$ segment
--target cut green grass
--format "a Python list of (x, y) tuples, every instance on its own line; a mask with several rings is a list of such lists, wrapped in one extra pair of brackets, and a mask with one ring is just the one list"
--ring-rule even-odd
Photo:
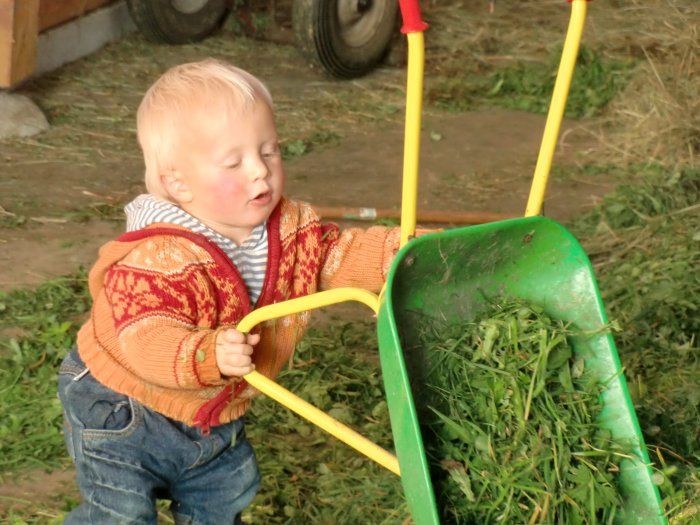
[(300, 157), (314, 151), (318, 151), (324, 146), (337, 144), (340, 138), (339, 134), (335, 132), (326, 130), (313, 131), (306, 139), (298, 139), (281, 143), (283, 160), (289, 160)]
[(25, 290), (0, 294), (0, 334), (9, 329), (22, 331), (21, 337), (4, 337), (0, 342), (0, 432), (0, 473), (32, 467), (54, 468), (66, 462), (61, 435), (61, 408), (56, 394), (57, 368), (65, 352), (73, 343), (78, 326), (89, 306), (85, 274), (80, 273), (47, 282), (35, 290)]
[(621, 459), (630, 455), (629, 448), (613, 441), (611, 433), (595, 424), (603, 408), (599, 398), (601, 386), (590, 374), (582, 358), (574, 353), (569, 339), (577, 336), (576, 330), (562, 321), (550, 318), (539, 308), (522, 301), (499, 297), (474, 321), (431, 319), (429, 315), (417, 320), (421, 351), (425, 354), (426, 378), (420, 401), (433, 413), (421, 418), (426, 428), (426, 447), (443, 524), (494, 523), (611, 523), (622, 506), (622, 496), (617, 488), (616, 477)]
[[(552, 93), (561, 52), (559, 47), (552, 54), (548, 63), (519, 62), (507, 67), (496, 69), (486, 75), (462, 76), (443, 78), (428, 84), (426, 99), (439, 107), (453, 111), (465, 111), (481, 107), (496, 106), (543, 114), (547, 112)], [(566, 108), (566, 117), (588, 117), (598, 114), (626, 84), (636, 62), (605, 59), (597, 52), (582, 46), (578, 59)]]
[[(255, 447), (265, 483), (250, 510), (250, 523), (346, 523), (401, 524), (408, 515), (399, 478), (269, 399), (259, 398), (247, 418), (250, 439)], [(338, 324), (309, 331), (298, 347), (293, 366), (280, 376), (280, 383), (300, 396), (389, 450), (393, 449), (386, 405), (379, 369), (375, 327), (373, 323)]]

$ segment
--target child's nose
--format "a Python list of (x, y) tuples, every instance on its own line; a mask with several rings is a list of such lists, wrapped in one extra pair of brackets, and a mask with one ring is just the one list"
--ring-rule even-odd
[(265, 178), (269, 175), (269, 170), (266, 162), (261, 158), (257, 158), (251, 167), (250, 174), (252, 180), (254, 181)]

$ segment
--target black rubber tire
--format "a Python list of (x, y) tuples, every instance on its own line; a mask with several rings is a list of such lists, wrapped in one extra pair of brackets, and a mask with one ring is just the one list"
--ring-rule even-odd
[(220, 27), (229, 9), (229, 4), (227, 0), (209, 0), (197, 11), (190, 13), (183, 12), (175, 8), (171, 0), (127, 0), (128, 9), (135, 24), (142, 34), (148, 39), (155, 42), (171, 44), (183, 44), (201, 40)]
[(369, 72), (379, 63), (386, 53), (397, 25), (398, 2), (394, 0), (373, 0), (372, 8), (381, 9), (377, 16), (378, 24), (369, 37), (359, 45), (350, 45), (343, 37), (338, 12), (339, 0), (293, 0), (293, 26), (297, 44), (306, 58), (314, 65), (318, 65), (334, 76), (340, 78), (353, 78), (361, 76)]

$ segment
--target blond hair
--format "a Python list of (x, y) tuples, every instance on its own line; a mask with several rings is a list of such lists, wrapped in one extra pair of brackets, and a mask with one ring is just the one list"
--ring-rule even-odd
[(248, 72), (222, 61), (214, 59), (207, 59), (202, 61), (183, 64), (174, 67), (165, 72), (147, 91), (137, 111), (137, 134), (139, 143), (143, 152), (145, 167), (145, 184), (148, 192), (159, 197), (170, 200), (167, 190), (163, 186), (161, 175), (171, 168), (171, 160), (177, 145), (178, 131), (184, 124), (183, 116), (197, 109), (217, 110), (212, 105), (224, 106), (226, 110), (233, 109), (244, 110), (252, 108), (258, 101), (262, 101), (272, 108), (272, 99), (268, 90), (262, 82)]

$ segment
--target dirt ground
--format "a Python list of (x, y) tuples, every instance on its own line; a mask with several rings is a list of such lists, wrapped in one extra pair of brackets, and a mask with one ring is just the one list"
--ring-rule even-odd
[[(194, 45), (186, 48), (148, 47), (149, 74), (136, 70), (131, 74), (115, 55), (130, 52), (131, 41), (119, 43), (18, 90), (37, 99), (46, 110), (53, 127), (44, 136), (26, 140), (0, 142), (0, 211), (10, 221), (0, 229), (0, 290), (31, 286), (93, 264), (99, 246), (124, 230), (117, 211), (127, 201), (143, 191), (141, 162), (133, 131), (133, 117), (141, 92), (154, 78), (152, 71), (192, 58), (221, 53), (221, 37), (209, 48)], [(492, 109), (455, 114), (427, 107), (423, 123), (419, 201), (419, 210), (489, 211), (519, 215), (523, 213), (546, 117), (512, 110)], [(352, 120), (327, 112), (315, 121), (320, 129), (340, 130), (332, 141), (286, 163), (288, 196), (324, 206), (354, 206), (398, 208), (400, 203), (403, 130), (402, 109), (388, 112), (386, 118), (362, 118), (362, 107), (352, 110)], [(349, 82), (332, 81), (318, 71), (310, 70), (293, 46), (256, 42), (238, 44), (233, 50), (239, 64), (264, 77), (279, 105), (278, 118), (283, 141), (295, 140), (295, 122), (303, 117), (298, 111), (314, 115), (312, 108), (330, 96), (377, 98), (376, 86), (403, 86), (404, 68), (383, 66), (365, 79)], [(2, 479), (0, 486), (0, 513), (12, 507), (76, 497), (73, 471), (52, 472), (32, 471)], [(550, 182), (545, 209), (547, 215), (563, 222), (589, 206), (618, 182), (603, 174), (555, 177)], [(583, 119), (564, 123), (555, 160), (557, 167), (580, 165), (582, 155), (594, 155), (598, 144)], [(90, 75), (117, 76), (128, 74), (138, 79), (137, 88), (120, 90), (119, 82), (90, 85), (82, 80), (81, 89), (61, 87), (66, 78), (83, 79)], [(63, 117), (87, 107), (89, 126)], [(258, 66), (268, 61), (275, 61), (278, 67)], [(115, 121), (115, 132), (110, 132), (110, 123)], [(118, 63), (113, 72), (106, 65)]]
[[(6, 160), (2, 168), (2, 206), (9, 211), (18, 208), (17, 203), (28, 203), (21, 207), (30, 220), (20, 228), (0, 230), (0, 289), (31, 285), (91, 264), (100, 245), (123, 231), (123, 222), (92, 217), (55, 217), (62, 212), (69, 213), (82, 201), (120, 203), (142, 191), (140, 159), (131, 160), (112, 166), (87, 167), (48, 162), (33, 166)], [(433, 113), (425, 116), (422, 142), (419, 196), (419, 209), (500, 212), (517, 216), (523, 212), (545, 117), (501, 108), (461, 114)], [(338, 144), (287, 162), (287, 195), (323, 206), (352, 206), (400, 208), (403, 129), (400, 125), (388, 124), (381, 126), (363, 126), (348, 133)], [(615, 184), (603, 175), (581, 179), (552, 179), (545, 210), (550, 217), (565, 221), (590, 204)], [(595, 147), (595, 142), (575, 124), (566, 122), (556, 161), (562, 165), (575, 163), (579, 152)], [(0, 146), (3, 156), (13, 158), (7, 147)]]

